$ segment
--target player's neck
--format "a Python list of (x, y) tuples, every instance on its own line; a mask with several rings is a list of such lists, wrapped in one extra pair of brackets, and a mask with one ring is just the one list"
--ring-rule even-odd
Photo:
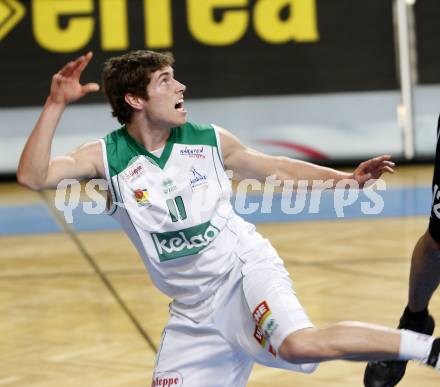
[(149, 125), (145, 121), (141, 123), (133, 122), (126, 125), (127, 130), (132, 137), (145, 147), (146, 150), (151, 152), (160, 148), (164, 146), (170, 134), (171, 130), (166, 128), (156, 127)]

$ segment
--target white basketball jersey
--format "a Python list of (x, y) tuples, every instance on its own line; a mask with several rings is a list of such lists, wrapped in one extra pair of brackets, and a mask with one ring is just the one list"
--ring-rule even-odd
[(194, 304), (210, 295), (234, 265), (232, 253), (237, 243), (239, 231), (246, 223), (235, 214), (230, 203), (231, 185), (223, 167), (218, 136), (214, 127), (187, 123), (180, 127), (173, 128), (161, 155), (157, 157), (150, 153), (130, 135), (125, 127), (111, 133), (102, 140), (105, 167), (113, 202), (110, 213), (119, 222), (138, 250), (156, 286), (167, 295), (185, 304)]

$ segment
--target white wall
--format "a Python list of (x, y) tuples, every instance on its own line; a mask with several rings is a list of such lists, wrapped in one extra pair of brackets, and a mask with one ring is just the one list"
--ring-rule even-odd
[[(402, 140), (396, 117), (396, 109), (400, 98), (399, 91), (383, 92), (344, 93), (302, 96), (249, 97), (186, 101), (189, 120), (202, 123), (215, 123), (228, 129), (234, 133), (245, 143), (257, 149), (274, 154), (283, 154), (293, 157), (308, 158), (306, 154), (284, 147), (262, 144), (265, 139), (302, 146), (315, 150), (332, 160), (358, 159), (385, 153), (400, 156), (402, 152)], [(53, 145), (53, 155), (63, 154), (85, 142), (94, 140), (119, 127), (118, 122), (111, 117), (109, 106), (104, 104), (86, 105), (77, 104), (69, 107), (63, 117)], [(38, 117), (41, 107), (36, 108), (16, 108), (0, 109), (0, 173), (15, 172), (20, 153), (25, 141)], [(440, 86), (417, 87), (415, 95), (416, 115), (416, 138), (418, 155), (432, 155), (435, 147), (435, 128), (440, 107)]]

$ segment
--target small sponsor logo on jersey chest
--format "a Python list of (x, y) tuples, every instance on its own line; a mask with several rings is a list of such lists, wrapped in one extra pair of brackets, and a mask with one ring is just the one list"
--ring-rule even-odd
[(180, 155), (183, 156), (190, 158), (201, 159), (205, 159), (206, 157), (204, 153), (204, 146), (192, 147), (185, 146), (185, 148), (180, 150)]
[(144, 168), (142, 164), (138, 162), (139, 163), (135, 163), (131, 166), (125, 171), (124, 171), (122, 175), (125, 181), (130, 182), (137, 179), (145, 173)]
[(168, 178), (164, 180), (163, 179), (161, 186), (162, 184), (162, 189), (163, 193), (167, 195), (177, 190), (177, 186), (173, 181), (172, 179)]
[(134, 191), (134, 194), (138, 207), (147, 207), (151, 206), (151, 202), (149, 200), (149, 194), (147, 190), (148, 189), (138, 189)]
[(191, 174), (190, 183), (192, 191), (194, 192), (206, 189), (208, 185), (208, 181), (207, 176), (206, 174), (203, 174), (197, 171), (195, 167), (191, 167)]

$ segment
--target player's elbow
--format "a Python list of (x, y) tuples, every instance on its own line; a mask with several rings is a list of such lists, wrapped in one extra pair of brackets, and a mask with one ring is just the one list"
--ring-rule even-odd
[(29, 179), (27, 179), (21, 175), (18, 175), (17, 173), (17, 182), (22, 186), (29, 189), (36, 191), (42, 190), (43, 188), (43, 186)]
[(44, 184), (36, 179), (34, 177), (23, 171), (19, 168), (16, 174), (17, 182), (24, 187), (25, 187), (32, 190), (37, 191), (44, 189)]

